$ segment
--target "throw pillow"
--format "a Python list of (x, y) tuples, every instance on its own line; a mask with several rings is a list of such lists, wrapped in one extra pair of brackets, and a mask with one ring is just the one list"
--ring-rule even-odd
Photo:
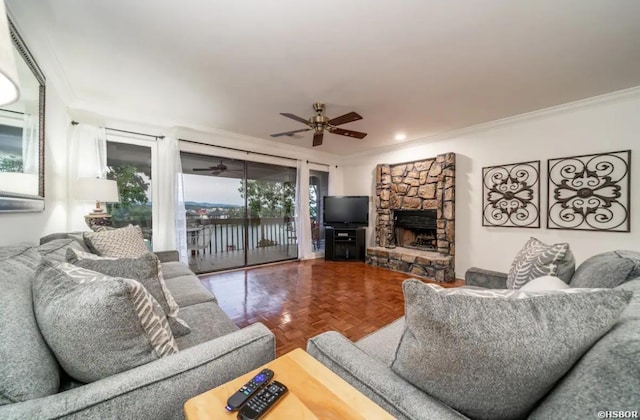
[(114, 257), (118, 258), (122, 257), (127, 258), (136, 258), (148, 252), (149, 252), (145, 245), (141, 227), (130, 225), (129, 226), (117, 229), (100, 231), (101, 232), (84, 232), (85, 241), (92, 252), (100, 256)]
[[(634, 295), (630, 303), (621, 315), (615, 326), (590, 349), (562, 379), (529, 416), (528, 419), (586, 419), (595, 417), (593, 414), (612, 406), (620, 413), (627, 413), (637, 412), (640, 392), (640, 358), (637, 353), (640, 346), (640, 278), (620, 285), (615, 289), (631, 291)], [(628, 413), (626, 418), (632, 417)], [(626, 417), (622, 414), (619, 418)]]
[(619, 250), (617, 251), (607, 252), (592, 256), (586, 260), (579, 266), (571, 280), (571, 286), (584, 288), (595, 287), (606, 287), (613, 288), (629, 280), (640, 276), (640, 253), (633, 251)]
[(86, 383), (96, 381), (175, 353), (178, 349), (162, 309), (140, 282), (130, 279), (110, 277), (66, 263), (57, 264), (44, 260), (36, 272), (33, 294), (36, 317), (43, 335), (63, 369), (74, 379)]
[(84, 251), (84, 249), (78, 242), (78, 241), (72, 238), (68, 238), (64, 239), (55, 239), (44, 243), (34, 248), (45, 258), (58, 262), (65, 262), (67, 248), (74, 249), (80, 251)]
[(11, 247), (0, 247), (0, 406), (39, 398), (54, 394), (58, 391), (60, 381), (59, 368), (54, 356), (41, 334), (34, 314), (32, 298), (32, 282), (35, 276), (35, 271), (41, 259), (39, 252), (28, 246), (15, 246)]
[(536, 404), (591, 346), (613, 326), (633, 295), (627, 291), (604, 289), (568, 289), (550, 292), (524, 292), (517, 290), (484, 290), (460, 288), (446, 289), (410, 278), (403, 283), (405, 299), (405, 327), (391, 369), (417, 387), (471, 418), (484, 419), (506, 419), (526, 417)]
[(191, 330), (187, 323), (178, 317), (179, 308), (172, 295), (166, 286), (162, 273), (160, 261), (155, 254), (148, 252), (137, 258), (122, 258), (102, 257), (72, 249), (68, 249), (66, 257), (67, 262), (86, 269), (94, 271), (113, 277), (120, 277), (133, 279), (140, 282), (158, 302), (166, 315), (170, 327), (174, 336), (178, 337), (188, 334)]
[(554, 276), (545, 276), (534, 279), (527, 283), (518, 290), (523, 291), (536, 291), (559, 290), (566, 289), (570, 287), (569, 285), (559, 278)]
[(527, 242), (522, 249), (516, 256), (513, 262), (507, 277), (507, 289), (518, 289), (531, 280), (546, 275), (557, 276), (568, 284), (575, 269), (575, 260), (569, 248), (569, 244), (565, 243), (561, 243), (552, 245), (547, 245), (532, 237)]

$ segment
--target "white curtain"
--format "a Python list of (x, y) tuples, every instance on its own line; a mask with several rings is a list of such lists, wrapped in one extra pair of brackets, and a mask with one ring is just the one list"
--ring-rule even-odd
[(179, 251), (180, 261), (188, 265), (187, 235), (186, 230), (186, 211), (184, 199), (184, 186), (180, 158), (178, 149), (177, 161), (180, 168), (176, 178), (176, 200), (175, 204), (176, 218), (176, 249)]
[(167, 137), (159, 140), (158, 149), (159, 171), (158, 188), (159, 196), (154, 204), (158, 206), (160, 214), (161, 226), (154, 234), (154, 249), (161, 250), (179, 250), (180, 261), (187, 262), (186, 235), (186, 216), (185, 211), (179, 143), (175, 137)]
[(84, 215), (88, 213), (95, 203), (91, 204), (77, 200), (74, 193), (78, 178), (87, 177), (104, 178), (107, 172), (106, 133), (104, 128), (83, 124), (78, 124), (71, 127), (68, 154), (68, 173), (67, 177), (69, 194), (67, 204), (68, 212), (67, 231), (87, 230), (87, 226), (84, 221)]
[(69, 163), (71, 163), (69, 174), (70, 181), (73, 183), (78, 178), (88, 177), (105, 178), (107, 170), (107, 162), (106, 133), (105, 128), (93, 126), (85, 124), (80, 124), (72, 126), (71, 133)]
[(296, 223), (296, 233), (298, 241), (298, 257), (302, 260), (313, 258), (310, 215), (309, 202), (309, 166), (307, 161), (297, 160), (297, 167), (296, 196), (296, 208), (297, 212)]
[(329, 179), (328, 194), (334, 196), (339, 195), (343, 195), (344, 188), (343, 187), (343, 173), (342, 168), (335, 165), (329, 165)]
[(30, 114), (25, 113), (23, 117), (22, 145), (23, 167), (23, 172), (29, 174), (38, 175), (39, 171), (39, 152), (38, 117)]

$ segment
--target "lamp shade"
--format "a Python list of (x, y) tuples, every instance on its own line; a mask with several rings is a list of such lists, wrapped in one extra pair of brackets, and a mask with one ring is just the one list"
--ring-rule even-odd
[(10, 36), (8, 22), (5, 7), (4, 0), (0, 0), (0, 106), (9, 104), (16, 101), (19, 96), (19, 91), (18, 74), (15, 61), (14, 50)]
[(119, 195), (117, 183), (115, 180), (111, 180), (95, 178), (79, 178), (76, 189), (76, 199), (81, 200), (103, 202), (119, 202)]

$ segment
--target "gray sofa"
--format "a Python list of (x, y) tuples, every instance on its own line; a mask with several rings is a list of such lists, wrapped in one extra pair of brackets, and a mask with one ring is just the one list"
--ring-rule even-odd
[[(157, 253), (162, 263), (162, 270), (168, 287), (180, 307), (179, 316), (189, 324), (192, 332), (176, 339), (180, 352), (124, 372), (87, 384), (75, 383), (61, 371), (61, 387), (55, 394), (20, 402), (12, 402), (0, 383), (0, 414), (1, 419), (78, 418), (124, 418), (149, 419), (182, 418), (185, 401), (275, 359), (275, 337), (264, 325), (257, 323), (239, 330), (217, 304), (215, 296), (205, 288), (187, 266), (178, 261), (178, 252)], [(37, 262), (13, 272), (1, 269), (13, 247), (0, 247), (0, 324), (0, 355), (20, 361), (20, 357), (16, 357), (16, 346), (30, 346), (29, 337), (40, 337), (35, 318), (25, 319), (24, 313), (20, 318), (11, 316), (7, 302), (23, 301), (22, 308), (32, 304), (30, 280)], [(35, 247), (43, 258), (63, 261), (67, 246), (77, 239), (65, 234), (55, 234), (42, 238), (40, 246)], [(38, 365), (37, 360), (25, 360), (23, 366), (0, 366), (0, 375), (26, 376), (37, 373)], [(32, 308), (24, 312), (28, 315), (34, 313)]]
[[(633, 298), (614, 327), (590, 348), (529, 414), (530, 419), (574, 419), (597, 418), (598, 411), (617, 410), (638, 411), (640, 407), (640, 312), (640, 254), (617, 251), (592, 257), (581, 265), (572, 278), (572, 283), (581, 287), (612, 287), (633, 291)], [(455, 419), (467, 417), (416, 387), (395, 373), (391, 367), (404, 327), (404, 317), (354, 343), (337, 332), (327, 332), (308, 340), (307, 351), (317, 359), (397, 418), (406, 419)], [(466, 276), (468, 283), (475, 286), (505, 287), (506, 275), (473, 268)]]

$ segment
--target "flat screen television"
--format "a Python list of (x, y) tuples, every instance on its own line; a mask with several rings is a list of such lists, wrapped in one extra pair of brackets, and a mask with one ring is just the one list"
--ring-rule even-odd
[(323, 222), (325, 226), (344, 227), (355, 227), (368, 226), (369, 206), (369, 196), (324, 196), (324, 213)]

